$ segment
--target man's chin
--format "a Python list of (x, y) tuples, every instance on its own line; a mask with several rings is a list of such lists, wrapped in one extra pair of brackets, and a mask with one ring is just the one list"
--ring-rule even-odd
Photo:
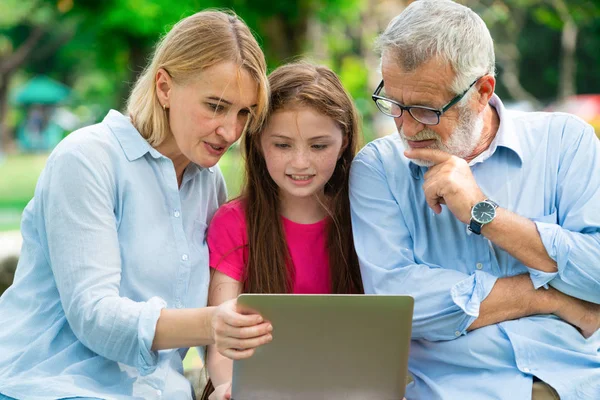
[(422, 167), (430, 167), (434, 165), (435, 164), (431, 161), (428, 160), (414, 159), (409, 160), (411, 161), (415, 164)]
[[(411, 161), (417, 165), (423, 167), (429, 167), (433, 166), (433, 162), (426, 160), (416, 159), (412, 159), (409, 161)], [(405, 150), (411, 150), (413, 149), (404, 138), (401, 137)], [(426, 147), (426, 149), (439, 149), (439, 147), (435, 145), (431, 146)]]

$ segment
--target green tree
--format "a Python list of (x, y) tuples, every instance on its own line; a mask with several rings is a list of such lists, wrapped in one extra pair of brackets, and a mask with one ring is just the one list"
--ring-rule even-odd
[[(583, 41), (590, 41), (588, 31), (596, 29), (600, 15), (600, 4), (596, 1), (578, 0), (467, 0), (462, 3), (471, 7), (482, 16), (490, 29), (496, 44), (497, 63), (501, 71), (500, 80), (509, 96), (517, 100), (525, 100), (540, 105), (539, 99), (550, 98), (564, 98), (578, 92), (577, 85), (579, 73), (577, 63), (579, 57), (595, 56), (596, 50), (591, 55)], [(595, 61), (596, 67), (600, 61), (597, 57)], [(597, 40), (591, 40), (599, 44)]]
[(43, 61), (58, 50), (65, 43), (73, 37), (75, 30), (75, 22), (70, 20), (63, 20), (61, 24), (57, 24), (63, 17), (65, 11), (55, 4), (46, 1), (24, 0), (4, 0), (0, 4), (0, 151), (5, 141), (5, 136), (7, 129), (5, 124), (8, 105), (7, 95), (10, 82), (16, 72), (28, 64)]

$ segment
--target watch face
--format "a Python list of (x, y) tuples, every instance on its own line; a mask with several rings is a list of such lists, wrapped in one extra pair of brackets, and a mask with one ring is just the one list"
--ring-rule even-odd
[(479, 202), (473, 207), (472, 212), (472, 218), (477, 222), (481, 224), (486, 224), (492, 221), (495, 216), (496, 212), (494, 206), (489, 203), (485, 202)]

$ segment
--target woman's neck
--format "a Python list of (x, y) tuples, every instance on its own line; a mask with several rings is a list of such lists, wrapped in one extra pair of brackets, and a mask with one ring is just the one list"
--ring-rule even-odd
[(295, 197), (283, 195), (280, 196), (280, 211), (282, 216), (291, 221), (302, 224), (310, 224), (318, 222), (322, 220), (328, 215), (325, 206), (325, 197), (322, 193), (320, 196), (316, 195), (305, 197)]
[(160, 152), (163, 155), (171, 160), (174, 166), (177, 179), (178, 187), (180, 187), (182, 182), (184, 172), (186, 168), (190, 162), (181, 152), (178, 147), (173, 137), (171, 137), (156, 147), (156, 150)]

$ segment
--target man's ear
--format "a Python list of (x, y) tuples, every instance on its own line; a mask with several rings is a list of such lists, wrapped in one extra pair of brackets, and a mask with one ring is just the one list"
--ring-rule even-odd
[(488, 105), (489, 101), (494, 93), (496, 81), (492, 75), (484, 75), (479, 81), (476, 85), (477, 89), (479, 93), (479, 102), (478, 100), (480, 111), (481, 111)]
[(170, 108), (170, 94), (172, 87), (173, 83), (171, 77), (165, 69), (161, 68), (157, 71), (155, 78), (156, 92), (160, 103), (163, 108)]

